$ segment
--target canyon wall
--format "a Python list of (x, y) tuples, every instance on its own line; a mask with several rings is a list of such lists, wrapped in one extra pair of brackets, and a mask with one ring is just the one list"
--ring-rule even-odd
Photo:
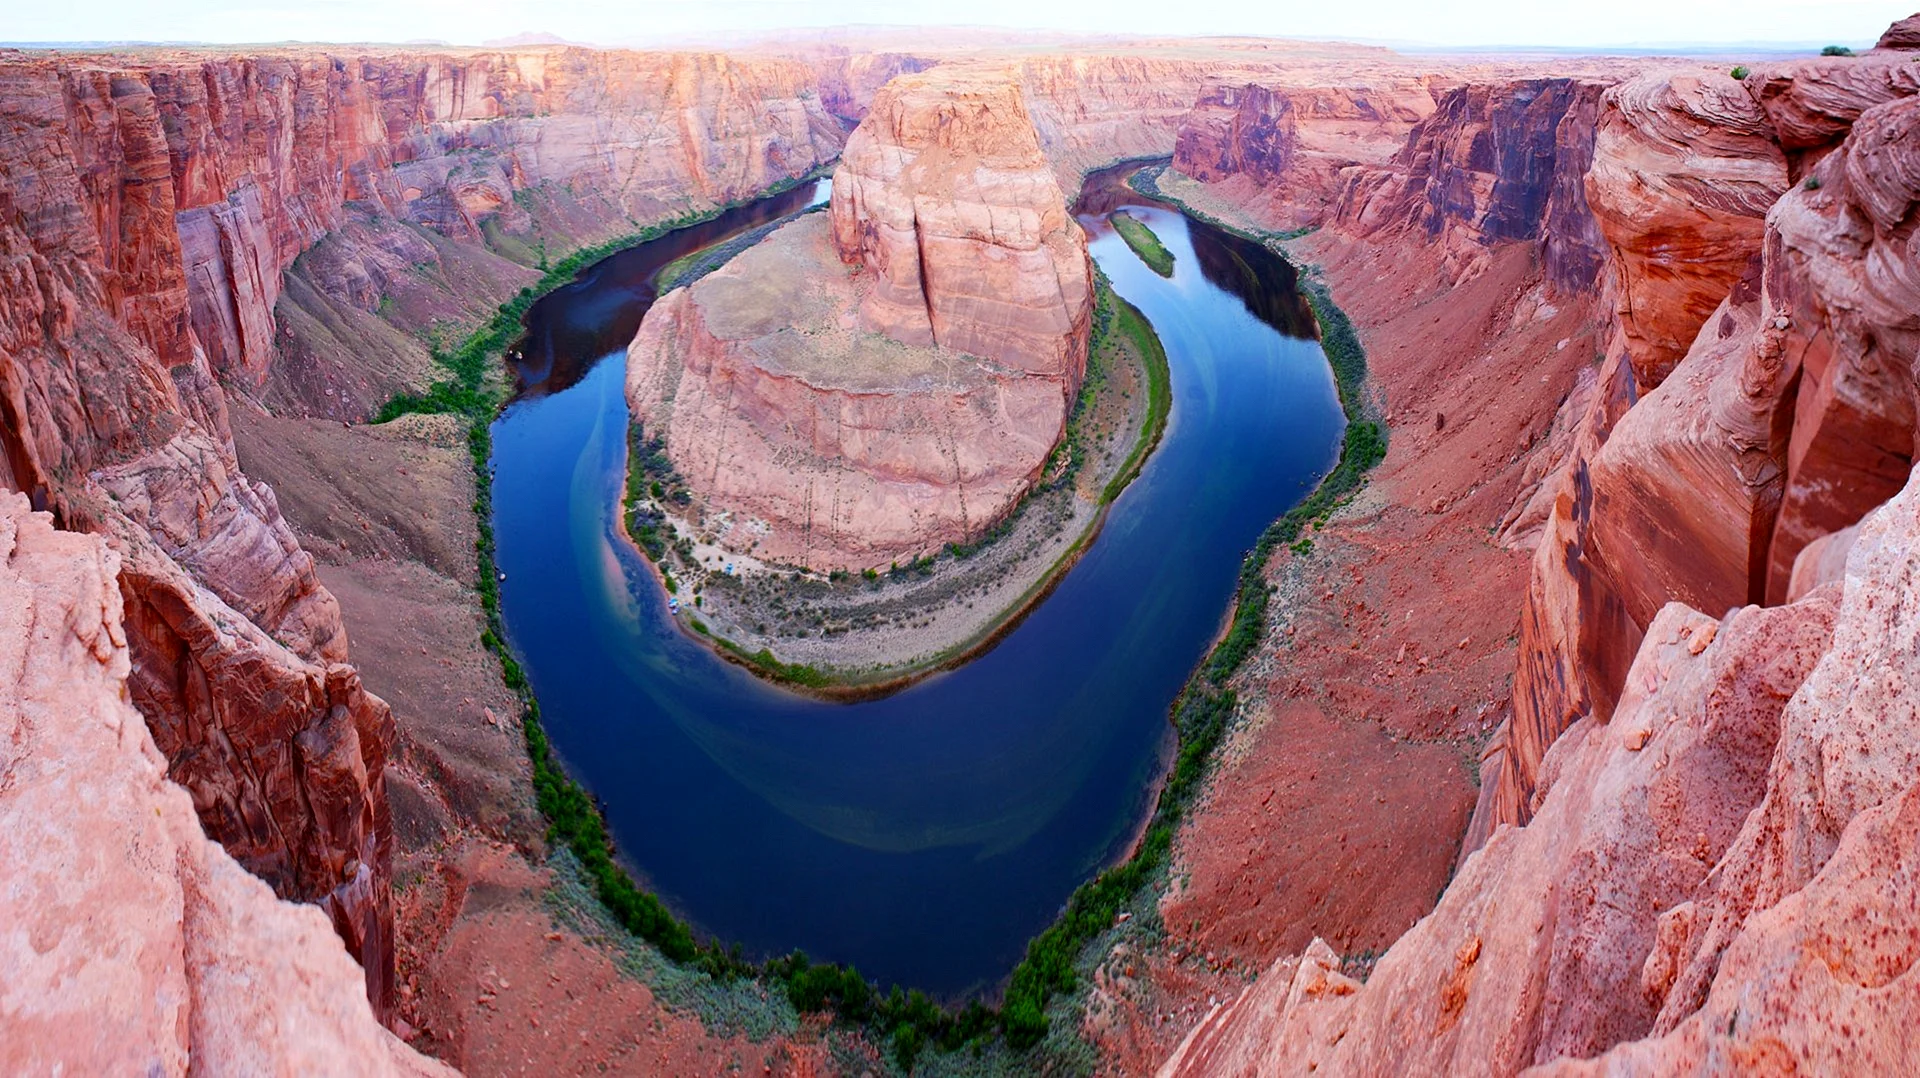
[(1467, 857), (1435, 907), (1358, 981), (1323, 942), (1275, 962), (1243, 995), (1208, 1016), (1167, 1063), (1163, 1074), (1430, 1073), (1905, 1073), (1920, 1065), (1905, 1031), (1916, 1015), (1913, 831), (1919, 819), (1910, 693), (1920, 490), (1911, 479), (1920, 256), (1910, 243), (1920, 192), (1912, 145), (1920, 124), (1912, 53), (1755, 65), (1744, 81), (1706, 70), (1646, 75), (1601, 95), (1584, 191), (1607, 252), (1601, 302), (1614, 316), (1612, 337), (1583, 391), (1568, 395), (1541, 465), (1552, 506), (1540, 517), (1505, 749), (1491, 759)]
[(1594, 123), (1604, 82), (1559, 77), (1470, 84), (1441, 94), (1432, 111), (1407, 133), (1405, 144), (1382, 166), (1347, 170), (1336, 202), (1322, 222), (1348, 236), (1379, 242), (1437, 243), (1455, 283), (1484, 271), (1496, 246), (1517, 242), (1537, 243), (1549, 283), (1559, 292), (1576, 293), (1593, 286), (1603, 260), (1603, 242), (1579, 185), (1594, 155)]
[(376, 1014), (385, 1020), (392, 1002), (391, 821), (383, 784), (394, 718), (354, 673), (339, 607), (281, 516), (272, 490), (242, 474), (235, 457), (228, 405), (359, 419), (390, 394), (433, 377), (426, 342), (381, 319), (395, 296), (430, 299), (395, 314), (397, 326), (464, 325), (537, 275), (535, 258), (745, 196), (808, 171), (837, 155), (845, 128), (822, 108), (810, 69), (793, 61), (544, 49), (518, 53), (286, 52), (243, 57), (197, 53), (0, 57), (0, 479), (68, 527), (104, 535), (116, 549), (132, 666), (126, 687), (210, 835), (285, 897), (320, 902), (363, 967)]
[(1273, 87), (1256, 82), (1210, 86), (1181, 122), (1171, 165), (1180, 174), (1216, 187), (1217, 195), (1252, 212), (1273, 229), (1287, 232), (1324, 224), (1342, 195), (1343, 175), (1348, 169), (1384, 168), (1402, 148), (1412, 127), (1432, 113), (1436, 105), (1424, 81), (1409, 77), (1381, 86)]
[(1084, 234), (1067, 213), (1066, 197), (1054, 180), (1011, 72), (946, 70), (895, 79), (884, 87), (849, 142), (835, 177), (831, 208), (834, 242), (842, 260), (871, 276), (874, 285), (861, 307), (861, 327), (909, 344), (929, 344), (1035, 373), (1066, 375), (1070, 397), (1084, 372), (1092, 304), (1090, 267)]
[[(1912, 460), (1914, 291), (1904, 230), (1913, 183), (1900, 147), (1917, 87), (1904, 54), (1878, 53), (1758, 68), (1742, 82), (1716, 72), (1647, 76), (1609, 91), (1586, 188), (1611, 249), (1619, 328), (1599, 375), (1635, 406), (1592, 410), (1573, 421), (1595, 434), (1566, 461), (1566, 479), (1537, 555), (1523, 626), (1509, 765), (1499, 769), (1493, 822), (1526, 820), (1539, 760), (1557, 733), (1583, 714), (1606, 718), (1644, 628), (1667, 601), (1679, 600), (1707, 612), (1786, 599), (1797, 557), (1812, 541), (1853, 524), (1905, 484)], [(1667, 342), (1688, 342), (1676, 360)]]
[(24, 495), (0, 492), (0, 839), (8, 875), (0, 893), (0, 1015), (0, 1068), (9, 1073), (278, 1073), (420, 1075), (452, 1073), (408, 1048), (374, 1020), (362, 973), (341, 949), (325, 915), (278, 899), (203, 832), (192, 798), (168, 777), (169, 765), (129, 697), (130, 651), (119, 556), (101, 538), (54, 530), (49, 514), (32, 512)]
[(1093, 307), (1091, 270), (1084, 235), (1070, 216), (1009, 71), (941, 69), (888, 82), (847, 144), (829, 214), (802, 216), (696, 284), (667, 294), (649, 311), (629, 351), (627, 393), (632, 414), (648, 437), (664, 440), (668, 456), (693, 489), (695, 525), (729, 548), (771, 562), (826, 570), (883, 568), (971, 540), (1005, 516), (1038, 479), (1059, 438), (1085, 372)]

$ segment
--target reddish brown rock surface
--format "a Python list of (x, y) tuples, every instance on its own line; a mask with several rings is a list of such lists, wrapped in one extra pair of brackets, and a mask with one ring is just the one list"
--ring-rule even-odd
[(1257, 83), (1215, 86), (1207, 90), (1181, 124), (1171, 166), (1185, 176), (1216, 186), (1216, 195), (1256, 213), (1275, 230), (1291, 230), (1319, 225), (1332, 213), (1347, 169), (1385, 166), (1403, 147), (1411, 127), (1434, 111), (1434, 99), (1422, 80), (1405, 78), (1381, 84), (1319, 88), (1270, 87)]
[(226, 392), (258, 397), (290, 412), (359, 418), (398, 388), (419, 387), (430, 371), (420, 330), (441, 319), (467, 324), (527, 280), (537, 259), (653, 221), (742, 197), (812, 169), (839, 152), (844, 127), (820, 106), (812, 70), (793, 60), (556, 50), (497, 53), (290, 50), (247, 57), (186, 51), (117, 55), (0, 56), (0, 485), (27, 491), (66, 526), (106, 534), (118, 550), (133, 667), (127, 687), (210, 833), (284, 896), (320, 902), (366, 970), (368, 992), (383, 1020), (393, 1008), (392, 834), (384, 771), (396, 735), (391, 713), (354, 673), (339, 607), (281, 515), (273, 491), (243, 475), (235, 458)]
[(1899, 56), (1875, 53), (1846, 68), (1827, 59), (1756, 69), (1745, 83), (1684, 74), (1630, 83), (1607, 94), (1586, 188), (1606, 235), (1619, 323), (1600, 366), (1568, 395), (1533, 472), (1541, 482), (1508, 513), (1507, 534), (1539, 537), (1521, 634), (1512, 723), (1488, 756), (1468, 857), (1431, 914), (1383, 955), (1363, 985), (1324, 943), (1276, 961), (1253, 987), (1202, 1023), (1166, 1067), (1173, 1074), (1513, 1073), (1540, 1064), (1540, 1073), (1905, 1073), (1916, 1065), (1906, 1031), (1920, 1010), (1912, 983), (1915, 895), (1907, 853), (1914, 818), (1908, 677), (1917, 495), (1911, 483), (1914, 252), (1903, 244), (1920, 197), (1909, 159), (1915, 121)]
[(650, 310), (629, 352), (627, 394), (633, 416), (649, 437), (664, 438), (669, 456), (695, 492), (697, 526), (728, 548), (767, 561), (824, 570), (881, 568), (969, 540), (1004, 517), (1041, 476), (1085, 371), (1092, 306), (1091, 273), (1083, 233), (1070, 216), (1008, 72), (906, 75), (886, 85), (852, 138), (836, 176), (831, 213), (792, 221), (714, 274), (664, 297)]
[(24, 495), (0, 493), (0, 747), (0, 849), (9, 867), (0, 894), (0, 1067), (10, 1073), (215, 1073), (446, 1074), (446, 1069), (412, 1052), (377, 1023), (366, 996), (363, 973), (344, 952), (320, 911), (278, 900), (202, 831), (192, 799), (167, 777), (168, 763), (128, 699), (129, 653), (118, 558), (99, 537), (54, 530), (47, 515), (30, 513)]
[(1091, 272), (1083, 233), (1069, 215), (1011, 73), (988, 70), (963, 74), (940, 72), (897, 78), (882, 89), (848, 145), (835, 177), (831, 210), (834, 243), (842, 260), (871, 277), (872, 287), (860, 306), (861, 327), (915, 346), (929, 344), (1023, 370), (1066, 379), (1070, 397), (1084, 371), (1092, 305)]

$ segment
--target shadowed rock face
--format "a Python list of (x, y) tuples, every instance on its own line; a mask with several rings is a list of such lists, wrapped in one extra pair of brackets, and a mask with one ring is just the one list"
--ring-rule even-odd
[(1410, 226), (1424, 230), (1428, 242), (1441, 242), (1456, 280), (1483, 273), (1494, 245), (1518, 241), (1540, 242), (1551, 283), (1562, 291), (1578, 291), (1592, 286), (1604, 258), (1600, 237), (1579, 186), (1593, 158), (1593, 125), (1604, 83), (1571, 79), (1536, 79), (1463, 86), (1441, 96), (1434, 111), (1411, 131), (1403, 147), (1386, 166), (1350, 173), (1329, 224), (1357, 235), (1379, 235)]
[(363, 977), (314, 908), (281, 902), (203, 833), (191, 797), (167, 777), (168, 763), (128, 699), (129, 639), (122, 617), (125, 579), (118, 556), (98, 537), (54, 530), (47, 515), (28, 512), (27, 498), (10, 492), (0, 495), (0, 748), (0, 852), (8, 865), (8, 886), (0, 890), (0, 918), (10, 929), (0, 949), (0, 1012), (6, 1015), (0, 1067), (9, 1073), (270, 1073), (451, 1074), (413, 1052), (376, 1023), (363, 989)]
[[(190, 53), (0, 60), (0, 478), (71, 528), (105, 534), (116, 548), (132, 665), (126, 688), (210, 834), (283, 896), (321, 903), (363, 968), (376, 1015), (387, 1017), (393, 992), (390, 832), (384, 773), (395, 730), (387, 705), (364, 689), (351, 665), (341, 615), (265, 486), (245, 477), (234, 458), (226, 392), (266, 397), (289, 409), (358, 419), (395, 389), (423, 381), (424, 345), (374, 319), (391, 294), (443, 292), (455, 299), (415, 313), (464, 321), (489, 308), (534, 274), (479, 246), (538, 224), (559, 242), (607, 238), (649, 221), (741, 197), (812, 169), (838, 152), (844, 127), (820, 107), (810, 69), (795, 61), (562, 50), (448, 54), (291, 50), (243, 58)], [(369, 375), (384, 352), (406, 361)], [(324, 237), (325, 257), (294, 263)], [(289, 280), (306, 303), (280, 303)], [(319, 363), (284, 365), (282, 350)]]

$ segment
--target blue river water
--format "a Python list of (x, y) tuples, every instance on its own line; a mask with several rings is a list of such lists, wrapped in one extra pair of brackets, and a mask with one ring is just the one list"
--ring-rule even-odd
[(674, 258), (825, 197), (825, 184), (785, 194), (607, 259), (531, 311), (520, 371), (525, 389), (494, 425), (494, 507), (506, 626), (533, 683), (552, 742), (568, 768), (602, 803), (624, 863), (694, 927), (761, 957), (803, 948), (814, 959), (851, 963), (870, 978), (951, 998), (993, 990), (1078, 884), (1123, 854), (1146, 815), (1173, 742), (1168, 706), (1222, 623), (1241, 558), (1265, 526), (1306, 493), (1335, 461), (1343, 423), (1331, 375), (1287, 265), (1262, 249), (1154, 205), (1130, 205), (1177, 257), (1171, 280), (1152, 273), (1112, 231), (1105, 213), (1136, 198), (1108, 179), (1081, 202), (1093, 258), (1156, 328), (1169, 354), (1174, 402), (1164, 441), (1114, 507), (1098, 539), (1047, 600), (986, 655), (884, 699), (854, 704), (817, 702), (768, 686), (684, 636), (669, 620), (659, 587), (615, 530), (625, 457), (624, 348), (652, 297), (651, 274)]

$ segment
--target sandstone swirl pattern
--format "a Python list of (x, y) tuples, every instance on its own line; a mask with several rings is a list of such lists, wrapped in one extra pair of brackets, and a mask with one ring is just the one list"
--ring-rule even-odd
[(696, 496), (696, 527), (731, 550), (818, 570), (883, 568), (972, 538), (1003, 517), (1037, 480), (1060, 437), (1085, 370), (1091, 315), (1091, 273), (1083, 234), (1069, 214), (1010, 73), (991, 70), (901, 76), (881, 90), (836, 171), (830, 219), (815, 214), (789, 224), (715, 274), (662, 298), (648, 314), (629, 352), (627, 393), (633, 416), (649, 437), (660, 438)]

